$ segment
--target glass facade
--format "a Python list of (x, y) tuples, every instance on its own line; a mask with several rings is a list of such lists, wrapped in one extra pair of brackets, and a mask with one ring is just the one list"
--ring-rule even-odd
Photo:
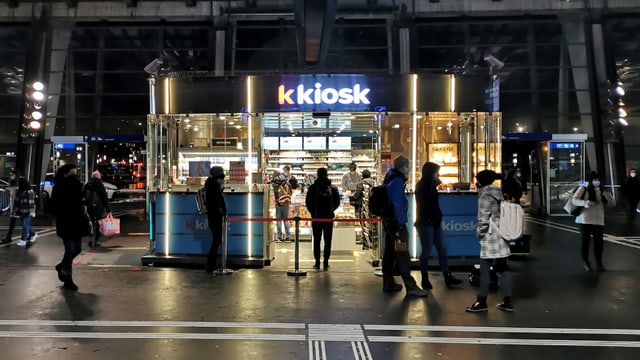
[[(326, 63), (317, 68), (307, 68), (298, 64), (293, 16), (241, 16), (228, 18), (228, 24), (221, 28), (205, 21), (117, 22), (108, 21), (77, 23), (69, 29), (50, 25), (53, 32), (52, 62), (63, 62), (64, 66), (51, 70), (51, 76), (60, 76), (60, 86), (50, 88), (50, 95), (59, 99), (57, 106), (48, 112), (49, 126), (54, 126), (53, 135), (118, 134), (141, 134), (145, 132), (149, 104), (146, 65), (160, 56), (172, 70), (212, 71), (217, 60), (224, 59), (224, 75), (280, 73), (399, 73), (401, 59), (397, 24), (387, 15), (359, 17), (344, 14), (337, 17), (333, 26)], [(585, 25), (580, 18), (569, 27), (565, 18), (547, 15), (523, 17), (483, 17), (413, 18), (409, 25), (411, 32), (409, 57), (411, 73), (496, 74), (500, 79), (500, 109), (503, 115), (503, 132), (586, 132), (585, 119), (599, 118), (590, 103), (593, 72), (588, 61), (590, 42), (588, 35), (575, 36)], [(2, 78), (0, 96), (0, 147), (4, 150), (14, 146), (20, 109), (20, 97), (10, 79), (12, 69), (25, 67), (30, 27), (26, 24), (5, 24), (0, 29), (0, 70)], [(640, 27), (638, 17), (610, 14), (605, 19), (606, 38), (617, 62), (628, 58), (626, 73), (630, 119), (634, 117), (634, 102), (640, 99), (640, 92), (634, 82), (639, 52), (635, 37)], [(638, 126), (631, 121), (627, 133), (638, 135)], [(218, 31), (224, 31), (225, 44), (216, 44)], [(630, 136), (626, 145), (635, 148), (638, 136)], [(56, 37), (63, 37), (67, 31), (68, 41), (57, 41)], [(498, 63), (491, 66), (488, 58), (497, 59)]]

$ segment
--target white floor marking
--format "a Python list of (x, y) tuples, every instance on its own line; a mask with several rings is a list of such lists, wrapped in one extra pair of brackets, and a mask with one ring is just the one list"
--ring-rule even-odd
[(388, 336), (369, 336), (369, 342), (399, 343), (435, 343), (458, 344), (491, 345), (518, 345), (541, 346), (558, 346), (581, 347), (610, 347), (633, 348), (640, 348), (640, 341), (618, 341), (596, 340), (584, 340), (568, 339), (564, 340), (544, 339), (512, 339), (490, 338), (463, 338), (441, 337)]

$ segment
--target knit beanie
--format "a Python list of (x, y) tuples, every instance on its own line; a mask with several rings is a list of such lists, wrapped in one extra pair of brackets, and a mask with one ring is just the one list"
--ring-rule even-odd
[(97, 171), (92, 172), (91, 174), (91, 178), (94, 179), (101, 179), (101, 174), (100, 172), (96, 170)]
[(593, 181), (595, 179), (600, 179), (600, 177), (598, 173), (594, 171), (591, 171), (588, 176), (588, 181)]
[(213, 166), (210, 170), (210, 174), (213, 178), (220, 179), (224, 179), (225, 175), (224, 170), (222, 167), (218, 166)]
[(403, 168), (404, 166), (409, 164), (409, 159), (402, 155), (399, 155), (394, 158), (393, 163), (394, 169), (399, 170)]

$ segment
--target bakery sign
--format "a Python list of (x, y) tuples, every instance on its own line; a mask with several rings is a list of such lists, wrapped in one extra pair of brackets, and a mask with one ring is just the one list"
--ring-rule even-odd
[(448, 143), (446, 144), (429, 144), (429, 151), (433, 153), (434, 152), (440, 152), (449, 153), (449, 152), (453, 153), (457, 153), (458, 149), (457, 144), (453, 143)]

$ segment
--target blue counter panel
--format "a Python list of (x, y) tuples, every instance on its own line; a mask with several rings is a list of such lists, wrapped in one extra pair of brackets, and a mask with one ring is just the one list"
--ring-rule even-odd
[[(156, 253), (162, 255), (166, 253), (167, 239), (168, 234), (168, 255), (203, 255), (208, 253), (212, 240), (206, 215), (198, 215), (195, 202), (194, 193), (159, 193), (156, 199), (155, 214), (155, 235), (151, 238), (156, 241)], [(263, 257), (263, 223), (230, 222), (227, 234), (227, 251), (229, 256), (242, 256)], [(228, 210), (228, 217), (246, 218), (248, 213), (247, 204), (247, 193), (225, 193), (225, 198)], [(251, 217), (256, 218), (263, 218), (263, 193), (251, 193), (252, 212)], [(249, 226), (251, 226), (251, 236), (249, 236)]]
[[(477, 218), (477, 193), (442, 193), (439, 197), (440, 207), (443, 214), (442, 226), (443, 232), (443, 240), (447, 247), (448, 257), (478, 257), (480, 253), (480, 247), (479, 242), (476, 236)], [(419, 256), (421, 249), (419, 238), (417, 240), (417, 254), (412, 254), (412, 256)], [(435, 257), (437, 253), (434, 248), (430, 254)]]

